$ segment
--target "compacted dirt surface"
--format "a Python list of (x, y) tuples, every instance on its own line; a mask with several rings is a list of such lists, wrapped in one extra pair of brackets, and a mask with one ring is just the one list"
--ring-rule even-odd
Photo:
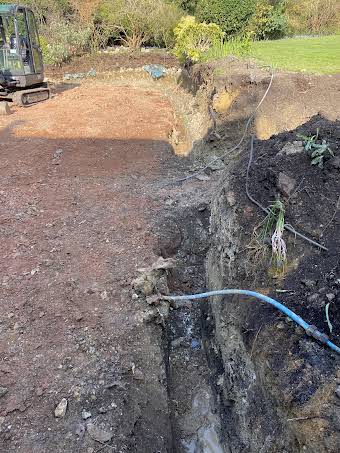
[[(138, 267), (148, 266), (156, 260), (154, 239), (150, 232), (150, 225), (164, 203), (164, 198), (157, 196), (154, 185), (171, 166), (173, 151), (167, 140), (172, 127), (174, 113), (168, 100), (156, 92), (128, 87), (117, 87), (99, 82), (95, 85), (84, 85), (61, 93), (48, 102), (25, 109), (12, 108), (13, 114), (0, 120), (1, 185), (0, 201), (1, 256), (0, 338), (0, 451), (32, 453), (51, 452), (96, 452), (109, 440), (111, 451), (168, 451), (171, 441), (164, 368), (160, 345), (160, 331), (154, 325), (145, 325), (137, 301), (131, 299), (131, 281)], [(58, 404), (64, 404), (68, 404), (66, 413), (56, 418), (55, 410)]]

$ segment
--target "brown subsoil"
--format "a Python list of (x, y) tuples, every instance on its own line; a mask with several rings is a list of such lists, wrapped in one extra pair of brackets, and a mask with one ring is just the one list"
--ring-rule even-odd
[[(168, 100), (157, 92), (129, 87), (118, 87), (98, 82), (95, 89), (87, 84), (65, 91), (50, 101), (25, 109), (13, 108), (13, 115), (1, 118), (1, 259), (1, 301), (0, 386), (6, 390), (1, 395), (0, 424), (1, 452), (93, 452), (102, 447), (85, 430), (89, 421), (112, 435), (111, 448), (115, 451), (168, 451), (172, 446), (160, 326), (144, 325), (142, 308), (131, 297), (131, 282), (137, 268), (149, 265), (157, 258), (154, 252), (156, 241), (150, 230), (150, 225), (160, 214), (170, 190), (156, 190), (154, 183), (175, 175), (174, 156), (167, 137), (172, 128), (174, 112)], [(54, 418), (55, 407), (64, 397), (69, 401), (65, 418)]]

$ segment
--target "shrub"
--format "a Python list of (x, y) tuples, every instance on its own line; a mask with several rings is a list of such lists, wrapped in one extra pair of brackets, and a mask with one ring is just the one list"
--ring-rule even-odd
[(220, 42), (224, 35), (219, 26), (213, 23), (208, 24), (196, 22), (195, 18), (191, 16), (187, 16), (182, 19), (174, 30), (175, 38), (175, 44), (174, 53), (181, 62), (189, 59), (193, 62), (198, 62), (202, 60), (203, 56), (216, 42)]
[(101, 27), (107, 30), (111, 30), (111, 35), (116, 38), (129, 47), (134, 48), (138, 48), (147, 43), (162, 44), (169, 46), (174, 42), (173, 29), (178, 22), (181, 16), (181, 12), (175, 4), (170, 4), (162, 0), (104, 0), (99, 8), (98, 21)]
[(79, 24), (69, 23), (59, 20), (54, 20), (42, 28), (42, 47), (44, 55), (44, 60), (46, 64), (58, 65), (68, 60), (74, 56), (84, 53), (89, 47), (89, 43), (92, 32), (92, 27), (85, 27)]
[(267, 0), (258, 0), (255, 11), (246, 28), (246, 34), (253, 39), (275, 39), (282, 38), (286, 34), (287, 26), (286, 20), (281, 7), (279, 6), (275, 7)]
[(197, 19), (201, 21), (212, 22), (218, 24), (227, 35), (233, 35), (238, 34), (244, 30), (253, 14), (256, 3), (256, 0), (199, 0), (196, 10)]
[(329, 34), (340, 30), (340, 4), (339, 0), (287, 0), (286, 4), (285, 13), (288, 23), (289, 28), (292, 34)]

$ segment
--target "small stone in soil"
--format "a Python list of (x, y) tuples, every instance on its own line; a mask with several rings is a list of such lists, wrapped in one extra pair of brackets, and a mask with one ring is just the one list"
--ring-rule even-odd
[(133, 375), (134, 379), (139, 380), (144, 380), (144, 376), (141, 370), (137, 369), (135, 370)]
[(301, 281), (303, 285), (309, 288), (311, 288), (315, 286), (316, 285), (316, 281), (308, 279), (305, 279)]
[(56, 418), (63, 418), (66, 414), (68, 403), (67, 399), (63, 398), (57, 406), (54, 413)]
[(338, 398), (340, 398), (340, 386), (337, 386), (336, 391), (335, 391)]
[(82, 412), (82, 416), (83, 420), (86, 420), (92, 417), (92, 414), (90, 412), (83, 410)]
[(289, 197), (291, 196), (296, 185), (296, 180), (290, 177), (284, 173), (280, 172), (279, 174), (277, 186), (280, 191), (284, 196)]
[(0, 387), (0, 397), (2, 397), (7, 394), (8, 390), (8, 389), (4, 387)]
[(88, 423), (87, 426), (87, 430), (89, 434), (89, 435), (92, 439), (97, 441), (103, 443), (109, 442), (112, 439), (113, 435), (111, 432), (102, 429), (98, 427), (92, 423)]

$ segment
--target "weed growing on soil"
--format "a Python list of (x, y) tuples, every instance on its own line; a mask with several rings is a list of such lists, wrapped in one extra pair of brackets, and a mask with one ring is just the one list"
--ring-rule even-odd
[(266, 249), (265, 245), (270, 239), (272, 252), (272, 263), (273, 273), (275, 277), (282, 276), (285, 272), (287, 260), (287, 252), (286, 244), (283, 238), (284, 227), (285, 223), (285, 207), (281, 200), (277, 200), (268, 207), (268, 213), (266, 217), (254, 231), (255, 242), (254, 246), (254, 240), (250, 248), (253, 250), (255, 258), (259, 258), (259, 255), (264, 254)]
[(298, 137), (302, 139), (304, 143), (304, 147), (307, 152), (310, 156), (311, 160), (311, 164), (315, 166), (316, 164), (319, 168), (323, 168), (324, 164), (324, 159), (327, 155), (334, 156), (334, 154), (327, 143), (326, 140), (322, 140), (321, 143), (318, 143), (319, 139), (319, 130), (318, 128), (316, 134), (311, 136), (306, 136), (298, 133)]

